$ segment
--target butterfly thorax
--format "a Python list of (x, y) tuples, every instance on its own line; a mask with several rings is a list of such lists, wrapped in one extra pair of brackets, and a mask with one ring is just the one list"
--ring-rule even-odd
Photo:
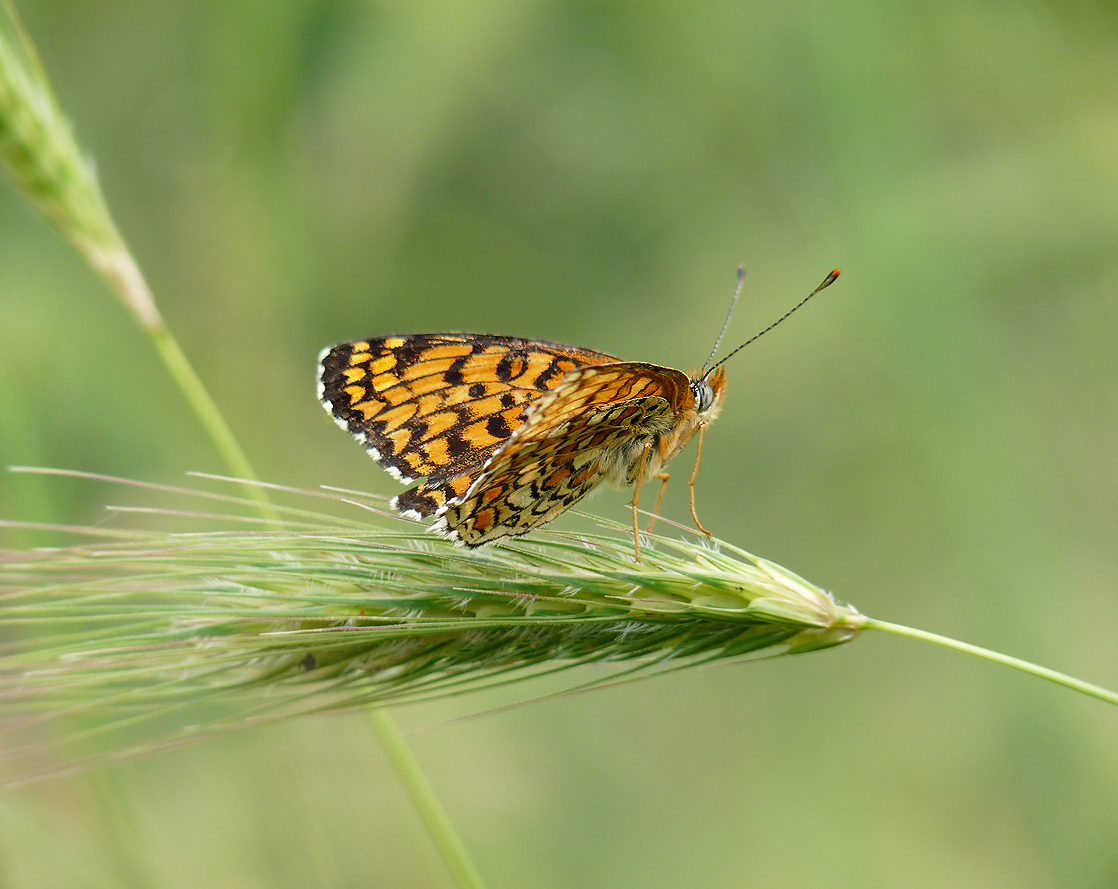
[[(650, 478), (661, 472), (663, 466), (676, 457), (685, 447), (698, 429), (716, 419), (721, 409), (725, 394), (725, 373), (723, 368), (719, 367), (709, 374), (694, 373), (690, 375), (687, 396), (675, 410), (670, 428), (656, 436), (652, 443), (645, 470), (645, 478)], [(640, 463), (644, 453), (642, 449), (637, 452), (628, 472), (621, 484), (634, 484), (640, 471)]]

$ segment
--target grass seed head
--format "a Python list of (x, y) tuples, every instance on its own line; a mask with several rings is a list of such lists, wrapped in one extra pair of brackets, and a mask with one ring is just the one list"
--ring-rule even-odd
[[(26, 728), (26, 719), (73, 718), (72, 731), (112, 732), (146, 726), (172, 739), (188, 723), (194, 736), (306, 712), (421, 700), (587, 664), (613, 665), (595, 673), (594, 683), (730, 658), (764, 657), (834, 646), (857, 635), (862, 616), (791, 572), (722, 543), (651, 538), (636, 564), (626, 528), (608, 523), (603, 535), (535, 534), (531, 539), (469, 552), (384, 514), (374, 498), (363, 498), (361, 518), (342, 518), (337, 507), (354, 503), (351, 496), (300, 491), (334, 507), (329, 512), (283, 505), (280, 530), (96, 531), (104, 540), (61, 548), (4, 553), (0, 559), (0, 715)], [(245, 520), (253, 501), (225, 494), (179, 491), (228, 505), (227, 519)], [(212, 512), (190, 521), (216, 527)]]

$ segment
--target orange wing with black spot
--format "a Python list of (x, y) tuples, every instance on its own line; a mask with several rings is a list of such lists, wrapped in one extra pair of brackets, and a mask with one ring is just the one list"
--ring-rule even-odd
[(617, 362), (613, 356), (568, 345), (484, 334), (440, 333), (381, 337), (341, 344), (323, 351), (319, 377), (320, 399), (338, 423), (364, 444), (372, 457), (405, 484), (426, 476), (425, 483), (396, 497), (393, 504), (408, 515), (430, 516), (464, 493), (483, 466), (524, 422), (525, 408), (552, 390), (570, 372), (582, 367)]
[(687, 375), (675, 370), (642, 363), (618, 362), (571, 371), (553, 391), (540, 397), (526, 408), (524, 422), (500, 448), (469, 487), (442, 509), (434, 529), (469, 546), (479, 546), (501, 537), (521, 535), (554, 519), (604, 481), (633, 485), (644, 466), (641, 456), (650, 444), (671, 432), (678, 417), (694, 405)]

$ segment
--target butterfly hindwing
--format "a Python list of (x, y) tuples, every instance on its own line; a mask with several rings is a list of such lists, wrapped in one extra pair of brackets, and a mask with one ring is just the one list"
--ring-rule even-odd
[(681, 372), (646, 364), (619, 362), (571, 371), (556, 389), (531, 404), (525, 412), (525, 421), (495, 453), (465, 493), (446, 500), (435, 529), (469, 546), (479, 546), (500, 537), (521, 535), (554, 519), (605, 480), (631, 485), (640, 471), (642, 451), (672, 427), (674, 419), (688, 395), (688, 378)]

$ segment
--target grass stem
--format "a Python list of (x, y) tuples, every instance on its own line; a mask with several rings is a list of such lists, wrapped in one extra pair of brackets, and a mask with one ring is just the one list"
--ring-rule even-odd
[[(167, 328), (142, 273), (112, 217), (91, 160), (83, 154), (52, 87), (37, 52), (12, 3), (0, 0), (0, 162), (7, 168), (13, 182), (97, 272), (153, 341), (163, 362), (231, 472), (242, 479), (253, 480), (257, 477), (230, 429), (187, 358)], [(268, 493), (258, 485), (244, 486), (265, 518), (276, 519)]]
[(1118, 693), (1024, 660), (927, 631), (866, 617), (862, 626), (866, 629), (873, 629), (930, 642), (1013, 668), (1113, 704), (1118, 704)]
[[(257, 481), (258, 477), (232, 431), (168, 327), (161, 320), (159, 325), (147, 331), (170, 374), (177, 384), (201, 425), (233, 475), (244, 480)], [(241, 487), (256, 503), (261, 516), (274, 524), (279, 519), (265, 487), (254, 484), (246, 484)]]
[(485, 889), (485, 885), (472, 862), (446, 813), (394, 720), (383, 708), (374, 706), (368, 710), (369, 719), (380, 742), (399, 778), (404, 785), (417, 812), (423, 821), (428, 832), (461, 889)]
[[(70, 125), (56, 97), (36, 49), (10, 0), (0, 0), (0, 160), (12, 176), (13, 182), (106, 281), (153, 342), (168, 371), (231, 472), (244, 481), (243, 487), (261, 515), (278, 529), (278, 515), (265, 488), (253, 483), (257, 476), (228, 424), (164, 321), (142, 273), (111, 216), (92, 162), (82, 154)], [(462, 886), (481, 886), (461, 847), (388, 714), (376, 712), (374, 723), (426, 823), (432, 827), (432, 836), (444, 854), (453, 853), (447, 860)]]

